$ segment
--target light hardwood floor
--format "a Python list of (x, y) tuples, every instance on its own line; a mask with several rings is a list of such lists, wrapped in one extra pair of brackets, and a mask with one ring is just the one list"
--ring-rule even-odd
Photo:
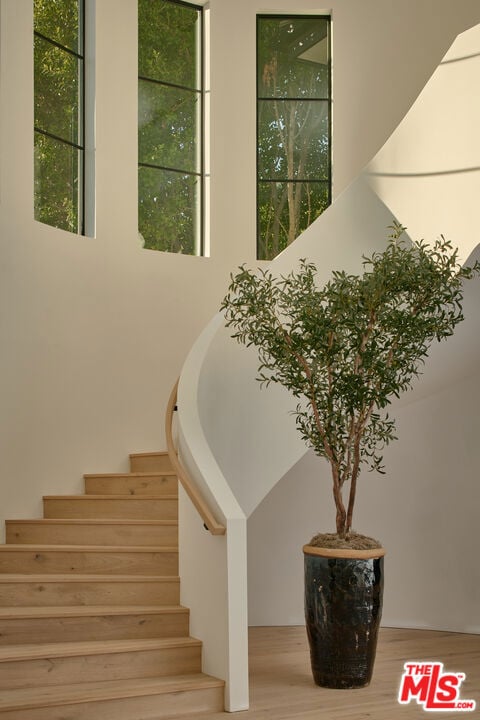
[(413, 701), (408, 705), (398, 705), (397, 696), (404, 661), (443, 661), (446, 671), (466, 673), (466, 678), (461, 687), (461, 699), (475, 699), (478, 707), (472, 712), (434, 712), (435, 720), (480, 720), (480, 635), (472, 635), (444, 632), (381, 628), (373, 681), (367, 688), (352, 690), (330, 690), (317, 687), (311, 678), (305, 627), (291, 627), (273, 628), (250, 628), (250, 710), (235, 715), (220, 713), (208, 715), (209, 720), (232, 719), (249, 720), (422, 720), (432, 716)]

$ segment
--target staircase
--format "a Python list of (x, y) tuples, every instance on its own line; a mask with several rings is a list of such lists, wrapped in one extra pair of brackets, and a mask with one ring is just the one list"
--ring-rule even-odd
[(0, 720), (163, 720), (223, 710), (223, 681), (201, 674), (201, 642), (189, 636), (189, 610), (179, 605), (178, 548), (178, 483), (166, 453), (130, 455), (130, 474), (85, 475), (85, 495), (44, 497), (44, 519), (6, 521), (6, 544), (0, 547)]

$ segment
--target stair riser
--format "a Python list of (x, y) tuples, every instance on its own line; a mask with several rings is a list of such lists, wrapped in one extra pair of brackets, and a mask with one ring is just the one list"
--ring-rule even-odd
[(147, 454), (143, 455), (130, 455), (130, 470), (132, 473), (139, 472), (151, 473), (159, 472), (172, 471), (172, 466), (168, 454)]
[(107, 615), (60, 618), (32, 618), (0, 620), (0, 646), (19, 644), (104, 640), (121, 640), (178, 637), (186, 637), (189, 632), (189, 616), (187, 612), (169, 614)]
[(76, 498), (54, 498), (44, 498), (44, 518), (96, 518), (162, 520), (177, 520), (178, 512), (178, 501), (174, 499), (145, 499), (133, 496), (127, 499), (107, 499), (82, 496)]
[(175, 547), (178, 543), (178, 528), (177, 524), (164, 526), (148, 525), (117, 524), (110, 526), (99, 523), (94, 525), (68, 524), (68, 522), (60, 524), (49, 524), (47, 520), (36, 523), (17, 521), (7, 521), (6, 530), (6, 542), (14, 544), (43, 544), (84, 545), (89, 544), (113, 546), (117, 545), (130, 546), (164, 546)]
[(106, 477), (98, 477), (85, 476), (85, 490), (87, 494), (113, 494), (138, 495), (175, 495), (178, 491), (178, 481), (176, 476), (161, 475), (158, 477), (144, 478)]
[(53, 606), (106, 605), (120, 606), (125, 605), (179, 605), (179, 583), (173, 579), (167, 582), (117, 582), (101, 581), (63, 582), (49, 581), (47, 576), (41, 583), (37, 581), (13, 582), (5, 583), (0, 579), (0, 606), (4, 607), (11, 606), (24, 607), (28, 606), (45, 607)]
[(59, 685), (71, 683), (74, 678), (76, 682), (94, 682), (140, 678), (170, 676), (178, 674), (199, 673), (201, 669), (201, 650), (200, 646), (134, 651), (74, 657), (64, 657), (4, 662), (0, 663), (0, 690), (4, 690), (27, 687), (43, 687), (47, 685)]
[(214, 713), (223, 711), (223, 688), (217, 687), (180, 693), (176, 692), (159, 695), (145, 696), (61, 706), (13, 710), (0, 712), (0, 720), (132, 720), (155, 720), (173, 718), (177, 716), (188, 715), (195, 713)]
[(134, 552), (46, 551), (42, 550), (34, 551), (9, 550), (7, 545), (0, 553), (0, 573), (51, 574), (71, 574), (79, 573), (86, 574), (149, 575), (178, 575), (178, 552)]

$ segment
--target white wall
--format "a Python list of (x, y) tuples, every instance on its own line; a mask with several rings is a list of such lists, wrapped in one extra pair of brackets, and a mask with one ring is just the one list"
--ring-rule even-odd
[(334, 156), (335, 190), (338, 195), (373, 157), (378, 147), (384, 143), (423, 87), (439, 61), (458, 33), (479, 21), (480, 10), (477, 0), (458, 0), (454, 4), (436, 0), (364, 0), (352, 3), (346, 0), (331, 3), (334, 25), (334, 119), (340, 135), (334, 143)]
[[(478, 404), (480, 400), (480, 378), (478, 374), (464, 379), (435, 396), (419, 401), (413, 408), (395, 411), (399, 441), (386, 452), (387, 474), (382, 478), (367, 474), (360, 478), (355, 527), (380, 539), (386, 548), (383, 626), (432, 628), (462, 632), (480, 633), (479, 613), (480, 591), (477, 532), (480, 493), (477, 476), (478, 464)], [(303, 604), (303, 565), (302, 544), (318, 531), (334, 530), (331, 482), (326, 464), (310, 452), (302, 458), (272, 491), (248, 521), (249, 603), (249, 621), (251, 625), (300, 625), (304, 623)]]
[(332, 0), (327, 7), (319, 7), (316, 0), (211, 0), (211, 258), (193, 258), (141, 250), (137, 239), (136, 8), (135, 0), (96, 0), (96, 65), (96, 238), (80, 238), (33, 221), (32, 78), (32, 3), (28, 0), (0, 0), (0, 380), (1, 386), (0, 519), (41, 515), (40, 495), (80, 491), (83, 472), (124, 470), (128, 452), (156, 449), (163, 445), (163, 412), (170, 389), (195, 338), (217, 307), (226, 287), (228, 273), (240, 262), (255, 263), (255, 12), (332, 12), (334, 24), (334, 193), (344, 189), (368, 159), (375, 154), (412, 102), (457, 32), (480, 18), (478, 0), (434, 0)]
[[(433, 347), (423, 375), (414, 390), (392, 409), (397, 421), (399, 441), (386, 450), (387, 476), (381, 478), (366, 474), (361, 478), (354, 526), (360, 531), (380, 538), (387, 549), (384, 625), (437, 628), (480, 633), (478, 610), (480, 587), (477, 556), (476, 526), (480, 505), (480, 494), (477, 483), (480, 375), (480, 283), (476, 281), (466, 286), (464, 306), (465, 321), (449, 341)], [(480, 24), (460, 35), (406, 117), (363, 174), (377, 194), (408, 227), (412, 237), (433, 239), (442, 232), (460, 248), (460, 257), (471, 262), (480, 255), (479, 248), (468, 258), (480, 238), (478, 231), (478, 199), (480, 188), (479, 98), (475, 92), (480, 76)], [(248, 530), (249, 560), (249, 615), (251, 624), (303, 624), (302, 571), (301, 544), (320, 529), (334, 531), (331, 483), (327, 465), (309, 452), (283, 477), (249, 519)], [(306, 531), (302, 536), (299, 523), (291, 522), (292, 515), (301, 519)]]
[(41, 494), (80, 491), (83, 472), (126, 470), (127, 452), (163, 448), (163, 415), (167, 397), (193, 341), (216, 307), (224, 289), (227, 270), (220, 258), (190, 258), (141, 249), (137, 236), (137, 126), (136, 3), (131, 0), (99, 0), (96, 4), (96, 166), (96, 238), (78, 237), (33, 221), (32, 76), (32, 24), (30, 0), (1, 0), (1, 104), (0, 247), (1, 427), (0, 514), (2, 518), (38, 516)]
[[(478, 232), (477, 205), (480, 182), (480, 143), (471, 141), (476, 137), (480, 123), (480, 105), (477, 94), (471, 90), (478, 85), (480, 74), (480, 26), (477, 25), (462, 34), (445, 56), (431, 80), (421, 94), (419, 100), (400, 124), (393, 135), (368, 166), (367, 173), (371, 185), (380, 196), (416, 237), (436, 237), (441, 233), (460, 248), (462, 259), (466, 258)], [(413, 195), (416, 202), (410, 202)]]
[[(198, 387), (198, 401), (200, 422), (211, 449), (244, 513), (248, 517), (276, 483), (307, 450), (296, 429), (291, 411), (297, 404), (283, 387), (274, 385), (265, 390), (256, 381), (258, 358), (255, 348), (240, 346), (230, 338), (230, 332), (221, 323), (203, 357)], [(385, 228), (392, 223), (392, 214), (382, 203), (364, 180), (360, 179), (352, 184), (301, 236), (271, 263), (272, 271), (280, 275), (285, 274), (298, 265), (299, 258), (306, 257), (317, 262), (319, 273), (318, 282), (327, 281), (332, 267), (343, 268), (348, 272), (356, 273), (361, 270), (362, 253), (382, 249), (385, 243)]]
[[(398, 409), (399, 425), (406, 430), (405, 448), (396, 456), (395, 445), (388, 451), (390, 483), (367, 479), (358, 506), (356, 525), (361, 531), (379, 536), (390, 550), (389, 572), (392, 578), (386, 594), (385, 623), (479, 632), (477, 608), (480, 580), (475, 568), (476, 543), (471, 539), (465, 549), (461, 539), (468, 537), (479, 509), (474, 470), (477, 458), (473, 444), (465, 444), (465, 425), (474, 436), (478, 431), (477, 403), (480, 349), (477, 314), (480, 293), (478, 283), (468, 290), (465, 303), (467, 319), (451, 343), (434, 348), (420, 388)], [(220, 328), (205, 353), (194, 403), (198, 402), (202, 431), (248, 520), (249, 623), (253, 624), (287, 624), (303, 622), (301, 545), (319, 530), (333, 530), (334, 515), (327, 468), (309, 455), (290, 468), (304, 453), (286, 414), (289, 400), (277, 386), (262, 392), (254, 381), (257, 363), (255, 351), (236, 346)], [(379, 153), (379, 159), (387, 158), (394, 170), (404, 158), (415, 158), (421, 168), (434, 166), (447, 140), (453, 172), (440, 175), (447, 186), (438, 197), (456, 243), (460, 243), (462, 259), (478, 244), (476, 209), (479, 188), (477, 171), (457, 172), (452, 147), (468, 150), (473, 163), (478, 153), (478, 96), (471, 90), (478, 85), (477, 29), (469, 31), (470, 45), (461, 37), (458, 49), (452, 50), (412, 109), (413, 129), (402, 135), (403, 125), (409, 127), (410, 114), (394, 136)], [(379, 245), (393, 213), (380, 202), (392, 198), (394, 211), (401, 205), (413, 219), (430, 233), (435, 227), (431, 205), (421, 203), (416, 182), (397, 182), (394, 194), (380, 171), (376, 173), (369, 170), (350, 186), (302, 237), (271, 264), (275, 273), (287, 272), (302, 256), (317, 260), (323, 279), (334, 266), (356, 271), (360, 266), (360, 255)], [(451, 72), (447, 58), (457, 58), (468, 46), (475, 62)], [(457, 186), (448, 194), (449, 175), (460, 175), (464, 190), (459, 201), (455, 202)], [(454, 96), (455, 112), (445, 109), (445, 97)], [(443, 567), (447, 557), (455, 569), (448, 575)], [(443, 533), (437, 531), (449, 519), (450, 527)], [(442, 407), (450, 413), (446, 420), (439, 414)], [(419, 135), (431, 141), (414, 143)], [(464, 507), (461, 492), (467, 497), (468, 509)], [(377, 158), (371, 169), (383, 167)], [(456, 476), (452, 490), (451, 478), (454, 468)], [(369, 192), (368, 181), (378, 194)], [(412, 556), (419, 564), (410, 564)]]
[[(480, 490), (478, 482), (480, 374), (478, 370), (480, 357), (480, 282), (468, 286), (464, 306), (466, 320), (454, 337), (442, 345), (434, 346), (422, 380), (409, 396), (392, 408), (391, 415), (396, 418), (398, 440), (385, 451), (386, 476), (363, 473), (359, 480), (354, 526), (357, 530), (380, 539), (386, 549), (383, 625), (430, 628), (479, 633), (480, 575), (478, 569), (477, 519), (480, 508)], [(280, 480), (248, 520), (249, 622), (253, 625), (280, 625), (303, 624), (303, 566), (302, 545), (318, 531), (334, 531), (334, 508), (328, 464), (310, 451)]]
[[(448, 2), (435, 2), (435, 24), (432, 28), (431, 1), (394, 3), (383, 0), (334, 0), (325, 8), (313, 0), (272, 0), (211, 0), (212, 180), (211, 257), (200, 259), (141, 250), (136, 235), (136, 9), (134, 0), (96, 0), (96, 46), (96, 238), (79, 238), (34, 222), (32, 204), (33, 168), (32, 135), (32, 25), (30, 0), (1, 0), (0, 135), (0, 261), (1, 469), (0, 504), (2, 518), (38, 515), (42, 493), (79, 491), (83, 472), (124, 470), (127, 453), (163, 446), (162, 415), (168, 392), (196, 335), (218, 306), (230, 270), (240, 262), (255, 262), (255, 11), (328, 11), (331, 6), (334, 20), (334, 173), (336, 190), (342, 189), (371, 155), (376, 152), (428, 76), (450, 39), (475, 11), (476, 0), (462, 0), (451, 10)], [(414, 84), (411, 62), (415, 63)]]

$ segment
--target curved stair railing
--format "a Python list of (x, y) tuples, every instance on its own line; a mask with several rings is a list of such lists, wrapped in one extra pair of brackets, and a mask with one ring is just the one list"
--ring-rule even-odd
[(170, 396), (167, 407), (165, 418), (165, 431), (168, 455), (173, 468), (186, 493), (202, 519), (205, 527), (212, 535), (223, 535), (227, 532), (224, 525), (217, 521), (207, 502), (179, 460), (178, 455), (173, 436), (173, 417), (176, 409), (179, 379), (177, 379)]

